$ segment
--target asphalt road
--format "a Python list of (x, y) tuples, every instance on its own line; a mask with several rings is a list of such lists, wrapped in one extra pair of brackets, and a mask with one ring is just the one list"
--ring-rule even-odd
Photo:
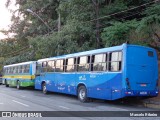
[[(0, 85), (0, 111), (61, 111), (57, 114), (69, 114), (64, 112), (69, 111), (125, 111), (154, 111), (154, 109), (152, 109), (146, 108), (141, 105), (136, 105), (138, 104), (133, 101), (128, 103), (126, 102), (122, 103), (121, 101), (117, 101), (111, 102), (113, 101), (95, 100), (91, 101), (93, 102), (86, 103), (82, 103), (78, 101), (76, 96), (66, 95), (65, 94), (51, 93), (47, 95), (45, 95), (40, 91), (28, 88), (22, 89), (23, 90), (18, 90), (15, 88), (11, 87), (7, 88), (3, 85)], [(63, 119), (76, 120), (90, 120), (94, 119), (103, 120), (109, 119), (114, 120), (140, 120), (151, 120), (151, 119), (155, 120), (159, 120), (160, 118), (156, 117), (83, 117), (83, 115), (79, 117), (54, 117), (54, 118), (59, 120)], [(1, 116), (0, 120), (6, 120), (10, 119), (15, 120), (23, 119), (24, 120), (54, 120), (50, 117), (34, 118), (2, 118)], [(69, 113), (72, 114), (72, 112)]]

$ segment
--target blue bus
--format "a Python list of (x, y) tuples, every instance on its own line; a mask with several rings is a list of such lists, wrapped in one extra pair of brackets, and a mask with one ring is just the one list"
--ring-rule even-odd
[(7, 65), (3, 67), (3, 84), (7, 85), (5, 86), (7, 87), (12, 86), (16, 86), (18, 90), (19, 89), (22, 87), (30, 87), (30, 86), (34, 87), (34, 82), (36, 70), (36, 61), (28, 61), (30, 62), (16, 63), (18, 64)]
[(158, 95), (158, 65), (157, 54), (155, 50), (151, 48), (135, 45), (121, 44), (123, 45), (118, 46), (88, 51), (71, 54), (49, 58), (41, 59), (37, 61), (37, 76), (35, 80), (35, 89), (42, 90), (45, 94), (49, 91), (62, 93), (74, 95), (77, 95), (79, 100), (82, 102), (87, 102), (89, 98), (94, 98), (108, 100), (114, 100), (126, 97), (135, 96), (133, 97), (141, 96), (145, 96), (152, 97)]

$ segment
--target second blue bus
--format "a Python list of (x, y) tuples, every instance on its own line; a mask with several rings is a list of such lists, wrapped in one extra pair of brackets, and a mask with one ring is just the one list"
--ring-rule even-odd
[(158, 63), (156, 51), (150, 47), (146, 47), (135, 45), (121, 44), (123, 45), (113, 47), (94, 50), (82, 52), (60, 56), (37, 60), (37, 76), (35, 79), (35, 89), (39, 89), (43, 91), (43, 93), (47, 93), (48, 91), (57, 92), (74, 95), (77, 95), (80, 101), (84, 102), (88, 101), (88, 98), (94, 98), (108, 100), (114, 100), (122, 98), (131, 96), (136, 97), (145, 97), (143, 96), (153, 97), (158, 95)]

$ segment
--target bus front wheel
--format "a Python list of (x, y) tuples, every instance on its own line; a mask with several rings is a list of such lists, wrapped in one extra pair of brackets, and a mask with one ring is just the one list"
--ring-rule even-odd
[(80, 101), (81, 102), (88, 102), (87, 94), (87, 90), (85, 86), (80, 86), (78, 89), (78, 98)]
[(47, 94), (48, 93), (46, 85), (46, 83), (43, 83), (42, 86), (42, 90), (44, 94)]

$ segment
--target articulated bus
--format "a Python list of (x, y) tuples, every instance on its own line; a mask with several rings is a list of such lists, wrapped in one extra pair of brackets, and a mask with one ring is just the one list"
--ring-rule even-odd
[(60, 56), (49, 58), (41, 59), (37, 61), (37, 75), (35, 79), (35, 89), (41, 89), (45, 95), (48, 91), (55, 92), (64, 93), (66, 94), (77, 95), (80, 101), (84, 102), (88, 101), (88, 98), (94, 98), (108, 100), (114, 100), (122, 98), (131, 96), (136, 97), (145, 96), (152, 97), (158, 95), (158, 65), (157, 54), (155, 50), (151, 48), (135, 45), (122, 44), (124, 45), (107, 48), (100, 49), (77, 53)]
[(8, 65), (4, 66), (3, 69), (3, 84), (7, 85), (6, 86), (6, 87), (11, 86), (16, 86), (18, 90), (19, 89), (22, 87), (27, 87), (32, 86), (34, 87), (35, 76), (36, 70), (36, 61), (31, 61), (29, 62), (25, 62), (16, 64)]

